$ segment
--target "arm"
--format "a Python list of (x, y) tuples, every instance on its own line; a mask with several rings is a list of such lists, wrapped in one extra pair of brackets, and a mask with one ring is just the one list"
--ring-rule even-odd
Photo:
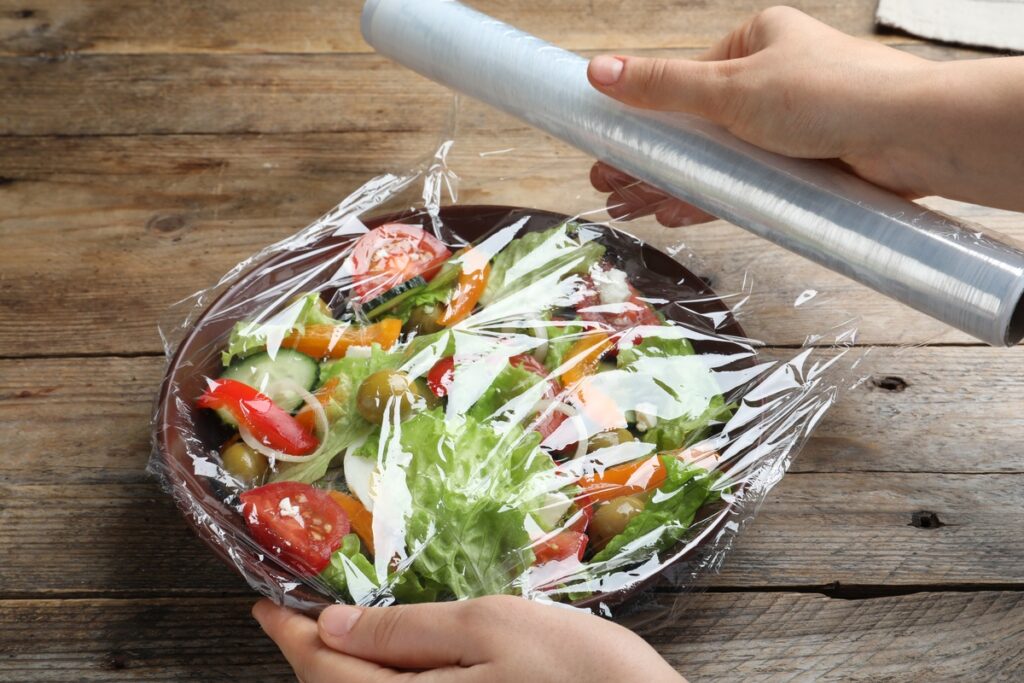
[[(909, 197), (936, 195), (1024, 211), (1024, 56), (947, 62), (933, 62), (876, 43), (847, 36), (791, 8), (779, 7), (761, 12), (694, 61), (602, 56), (592, 59), (588, 74), (595, 89), (633, 106), (694, 114), (707, 118), (753, 144), (787, 156), (836, 160), (867, 180)], [(639, 186), (623, 190), (630, 180), (599, 164), (591, 175), (598, 190), (614, 193), (609, 202), (622, 204), (617, 215), (651, 208), (651, 199), (665, 198)], [(674, 200), (655, 205), (661, 222), (680, 225), (709, 218), (705, 214)]]

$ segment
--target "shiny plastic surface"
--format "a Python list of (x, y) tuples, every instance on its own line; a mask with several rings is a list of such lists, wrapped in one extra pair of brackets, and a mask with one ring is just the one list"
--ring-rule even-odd
[(505, 111), (639, 179), (993, 345), (1012, 345), (1024, 338), (1024, 251), (972, 226), (892, 194), (825, 163), (783, 157), (751, 146), (698, 117), (653, 113), (626, 107), (595, 91), (586, 80), (586, 60), (451, 0), (369, 0), (363, 9), (362, 32), (367, 41), (381, 53), (434, 80)]
[[(151, 465), (198, 534), (261, 593), (310, 613), (335, 600), (374, 606), (508, 593), (619, 617), (651, 605), (649, 589), (659, 584), (686, 589), (717, 569), (731, 544), (829, 407), (854, 378), (845, 363), (856, 355), (853, 324), (821, 325), (803, 348), (767, 348), (736, 317), (757, 301), (747, 274), (717, 294), (692, 269), (716, 277), (680, 248), (673, 259), (590, 212), (466, 205), (455, 203), (456, 169), (448, 169), (448, 143), (418, 169), (375, 177), (313, 225), (241, 262), (218, 283), (174, 307), (161, 329), (170, 359), (154, 419), (155, 449)], [(817, 293), (808, 291), (792, 304), (795, 322)]]

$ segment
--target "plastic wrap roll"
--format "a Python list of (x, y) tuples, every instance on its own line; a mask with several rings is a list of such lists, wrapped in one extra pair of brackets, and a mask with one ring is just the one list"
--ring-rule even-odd
[(915, 204), (821, 162), (783, 157), (742, 142), (724, 130), (696, 117), (652, 113), (627, 107), (592, 89), (586, 78), (586, 60), (451, 0), (369, 0), (363, 9), (362, 30), (365, 39), (381, 53), (435, 81), (490, 104), (662, 190), (995, 346), (1016, 344), (1024, 335), (1024, 252), (942, 214)]

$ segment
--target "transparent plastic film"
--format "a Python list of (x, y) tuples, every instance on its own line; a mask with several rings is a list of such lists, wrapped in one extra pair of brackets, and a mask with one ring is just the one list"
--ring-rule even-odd
[(995, 235), (899, 197), (822, 161), (788, 158), (754, 147), (698, 117), (647, 111), (627, 107), (596, 91), (586, 80), (587, 60), (452, 0), (367, 0), (362, 14), (362, 31), (367, 42), (384, 55), (436, 81), (501, 110), (657, 188), (992, 345), (1012, 345), (1024, 338), (1024, 250)]
[[(281, 603), (312, 612), (334, 601), (376, 606), (510, 594), (622, 618), (645, 604), (658, 585), (686, 590), (717, 569), (738, 530), (752, 515), (827, 410), (857, 377), (849, 368), (858, 355), (854, 321), (825, 305), (808, 315), (825, 293), (780, 303), (780, 293), (756, 289), (756, 272), (743, 262), (732, 272), (713, 272), (679, 241), (685, 234), (659, 230), (672, 256), (639, 239), (586, 198), (561, 197), (555, 210), (458, 203), (459, 194), (497, 196), (522, 186), (498, 151), (457, 156), (458, 144), (448, 141), (416, 168), (371, 179), (313, 225), (241, 262), (212, 287), (175, 306), (162, 327), (170, 362), (154, 418), (155, 450), (151, 464), (197, 533), (257, 590)], [(747, 325), (763, 301), (792, 308), (793, 325), (808, 327), (804, 348), (768, 348)], [(482, 173), (472, 179), (458, 173), (463, 160)]]

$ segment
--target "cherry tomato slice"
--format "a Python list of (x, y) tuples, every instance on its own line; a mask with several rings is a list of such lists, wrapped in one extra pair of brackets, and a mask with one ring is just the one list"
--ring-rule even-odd
[(568, 530), (559, 533), (538, 543), (533, 549), (536, 559), (536, 564), (540, 565), (551, 561), (564, 560), (574, 557), (582, 561), (588, 541), (588, 535), (576, 531)]
[[(558, 428), (568, 417), (563, 413), (553, 410), (533, 425), (534, 430), (541, 435), (542, 441), (555, 432)], [(521, 354), (509, 358), (510, 364), (538, 375), (544, 378), (548, 375), (547, 369), (530, 354)], [(560, 385), (557, 379), (547, 379), (548, 386), (544, 394), (544, 398), (553, 398), (557, 396), (560, 390)]]
[(244, 425), (260, 443), (287, 454), (296, 455), (305, 455), (314, 451), (319, 445), (318, 440), (291, 415), (273, 403), (269, 397), (244, 383), (228, 379), (209, 380), (209, 389), (196, 401), (199, 408), (226, 409), (240, 425)]
[[(641, 299), (639, 293), (632, 285), (628, 284), (630, 295), (623, 303), (608, 305), (603, 305), (593, 280), (588, 274), (582, 277), (585, 286), (581, 290), (582, 296), (576, 303), (576, 309), (582, 319), (603, 324), (615, 331), (621, 331), (644, 325), (658, 325), (662, 324), (651, 305)], [(601, 308), (609, 310), (592, 310)]]
[(438, 397), (442, 397), (446, 396), (454, 378), (454, 356), (449, 356), (438, 361), (431, 369), (428, 373), (426, 379), (429, 389)]
[(296, 482), (278, 482), (252, 489), (241, 494), (242, 513), (250, 532), (263, 548), (277, 556), (290, 567), (304, 574), (320, 574), (328, 565), (331, 554), (340, 547), (342, 538), (351, 530), (349, 520), (341, 506), (326, 492), (310, 485)]
[(359, 238), (353, 247), (351, 258), (355, 293), (364, 301), (371, 299), (419, 275), (428, 281), (436, 275), (444, 261), (451, 257), (451, 252), (432, 234), (418, 226), (390, 222), (374, 229)]

